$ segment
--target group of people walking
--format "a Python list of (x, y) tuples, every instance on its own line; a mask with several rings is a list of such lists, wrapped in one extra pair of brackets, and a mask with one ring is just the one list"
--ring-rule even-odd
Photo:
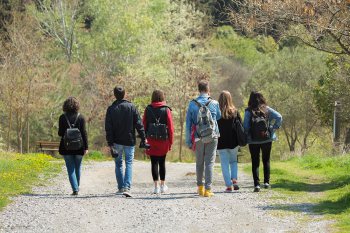
[[(254, 192), (260, 191), (259, 168), (261, 150), (264, 169), (264, 188), (270, 188), (270, 154), (272, 146), (272, 141), (276, 140), (275, 131), (281, 126), (282, 118), (280, 114), (269, 106), (261, 93), (257, 92), (251, 92), (243, 122), (241, 117), (233, 102), (230, 92), (222, 91), (217, 102), (210, 97), (209, 81), (201, 80), (198, 84), (199, 96), (189, 102), (186, 118), (186, 143), (189, 148), (195, 151), (196, 157), (196, 171), (198, 192), (199, 196), (213, 197), (212, 184), (215, 160), (217, 151), (220, 157), (222, 172), (226, 187), (225, 192), (231, 192), (239, 189), (237, 174), (237, 156), (241, 141), (234, 124), (241, 124), (244, 129), (252, 161), (252, 170), (254, 182)], [(108, 107), (105, 120), (106, 139), (115, 163), (115, 170), (118, 192), (131, 197), (133, 163), (136, 140), (136, 130), (141, 139), (139, 148), (144, 148), (151, 161), (151, 171), (154, 184), (154, 194), (166, 193), (168, 188), (165, 182), (166, 170), (165, 162), (167, 153), (171, 150), (174, 139), (174, 128), (171, 108), (166, 104), (164, 91), (156, 90), (152, 93), (152, 103), (146, 107), (142, 119), (134, 104), (125, 99), (125, 89), (121, 87), (114, 87), (115, 101)], [(59, 135), (61, 139), (59, 152), (64, 157), (71, 186), (73, 191), (72, 195), (78, 195), (80, 180), (82, 156), (88, 153), (88, 139), (85, 126), (85, 119), (79, 112), (79, 101), (73, 97), (69, 97), (63, 104), (63, 113), (59, 119)], [(123, 161), (125, 165), (125, 171), (123, 167)]]

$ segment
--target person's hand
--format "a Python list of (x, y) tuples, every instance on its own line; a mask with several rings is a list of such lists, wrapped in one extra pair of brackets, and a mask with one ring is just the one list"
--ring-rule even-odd
[(87, 155), (89, 151), (88, 150), (84, 150), (84, 155)]
[(188, 143), (187, 145), (189, 149), (192, 149), (193, 145), (192, 143)]

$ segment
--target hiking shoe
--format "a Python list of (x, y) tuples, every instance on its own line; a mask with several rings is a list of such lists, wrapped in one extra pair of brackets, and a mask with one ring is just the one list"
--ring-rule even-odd
[(270, 189), (271, 187), (269, 183), (264, 183), (264, 188), (266, 189)]
[(233, 184), (233, 189), (237, 191), (238, 189), (239, 191), (239, 186), (237, 184)]
[(225, 191), (223, 192), (227, 193), (231, 193), (233, 191), (232, 187), (227, 187)]
[(154, 190), (153, 194), (160, 194), (160, 188), (159, 187), (155, 187)]
[(163, 184), (165, 185), (161, 185), (160, 190), (161, 193), (165, 193), (169, 190), (168, 189), (167, 185)]
[(214, 196), (214, 194), (210, 189), (206, 189), (204, 195), (204, 197), (210, 197)]
[(77, 196), (78, 195), (78, 191), (72, 191), (74, 192), (70, 195), (74, 196)]
[(199, 185), (201, 186), (198, 186), (198, 192), (199, 196), (204, 196), (205, 190), (203, 185)]
[(260, 192), (260, 186), (258, 184), (256, 187), (255, 185), (254, 192)]

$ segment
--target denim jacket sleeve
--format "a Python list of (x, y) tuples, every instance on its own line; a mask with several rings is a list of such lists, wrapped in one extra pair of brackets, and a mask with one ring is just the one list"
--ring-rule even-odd
[(192, 124), (193, 124), (192, 120), (192, 116), (193, 112), (191, 108), (192, 100), (189, 104), (186, 115), (186, 130), (185, 137), (186, 135), (186, 140), (185, 140), (188, 147), (191, 147), (192, 145), (191, 134)]
[(250, 123), (251, 119), (251, 115), (250, 111), (248, 111), (246, 110), (244, 115), (243, 126), (246, 133), (247, 135), (250, 129), (251, 121)]
[(216, 121), (220, 119), (221, 119), (221, 111), (219, 105), (220, 104), (216, 104)]
[(268, 107), (269, 117), (269, 122), (272, 122), (274, 119), (273, 125), (270, 126), (273, 131), (274, 129), (274, 131), (280, 128), (282, 123), (282, 117), (280, 113), (270, 107)]

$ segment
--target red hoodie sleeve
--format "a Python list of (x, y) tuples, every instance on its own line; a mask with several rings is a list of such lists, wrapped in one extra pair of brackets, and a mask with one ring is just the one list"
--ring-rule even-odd
[(167, 110), (167, 125), (169, 130), (168, 134), (169, 132), (169, 139), (170, 147), (173, 143), (174, 137), (174, 126), (172, 116), (171, 110), (168, 107)]
[(146, 110), (145, 108), (142, 120), (145, 132), (146, 132), (147, 128), (147, 123), (146, 114)]

